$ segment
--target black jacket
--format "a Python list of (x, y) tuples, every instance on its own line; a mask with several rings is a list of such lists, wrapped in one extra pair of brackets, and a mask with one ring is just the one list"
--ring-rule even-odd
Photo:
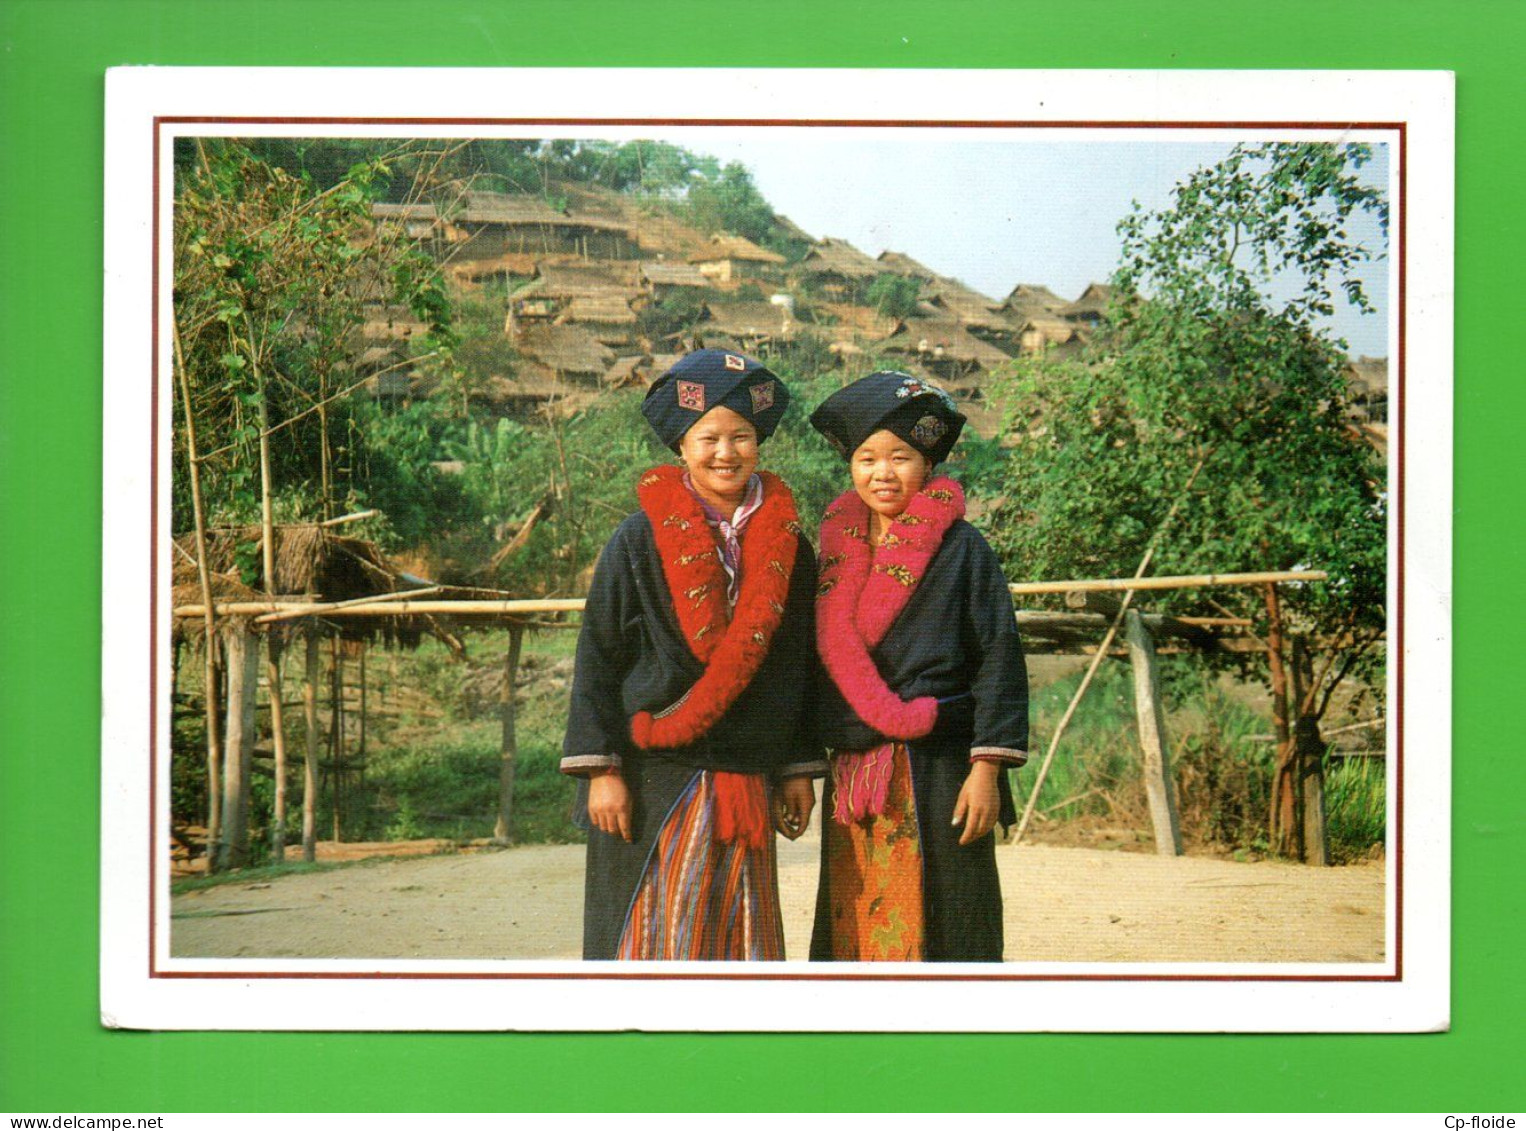
[(817, 684), (814, 645), (815, 559), (809, 543), (801, 536), (782, 619), (763, 664), (728, 712), (704, 735), (688, 746), (675, 751), (641, 752), (630, 739), (630, 720), (638, 711), (660, 712), (676, 703), (705, 670), (685, 644), (671, 600), (648, 516), (638, 511), (621, 523), (600, 557), (588, 597), (578, 642), (563, 767), (575, 771), (587, 759), (616, 758), (623, 762), (655, 757), (702, 769), (766, 772), (818, 761), (823, 754), (814, 730), (814, 695)]

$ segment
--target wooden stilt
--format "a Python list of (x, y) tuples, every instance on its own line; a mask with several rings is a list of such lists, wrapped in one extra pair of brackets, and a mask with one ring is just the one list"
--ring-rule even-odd
[(1271, 682), (1273, 724), (1276, 740), (1276, 760), (1270, 797), (1269, 829), (1273, 846), (1281, 855), (1296, 856), (1297, 846), (1296, 792), (1293, 769), (1294, 748), (1291, 740), (1288, 713), (1288, 686), (1283, 656), (1283, 630), (1279, 599), (1275, 584), (1268, 583), (1264, 590), (1269, 622), (1267, 638), (1267, 652)]
[(330, 774), (333, 839), (337, 845), (342, 839), (343, 747), (343, 684), (342, 657), (339, 638), (332, 639), (331, 658), (331, 719), (330, 742)]
[(265, 638), (267, 659), (266, 668), (270, 708), (274, 762), (274, 791), (271, 836), (272, 859), (276, 862), (284, 861), (285, 852), (287, 800), (287, 763), (284, 726), (284, 710), (281, 665), (283, 645), (277, 633), (268, 633)]
[(1143, 775), (1158, 854), (1180, 856), (1182, 848), (1178, 802), (1170, 767), (1169, 748), (1160, 694), (1158, 667), (1153, 638), (1138, 610), (1130, 609), (1125, 613), (1125, 636), (1133, 672), (1139, 735), (1143, 758)]
[(255, 731), (255, 703), (258, 685), (258, 642), (246, 628), (226, 633), (228, 684), (226, 737), (227, 741), (222, 803), (223, 817), (223, 837), (219, 862), (226, 867), (239, 867), (247, 863), (248, 849), (249, 787)]
[(367, 746), (367, 645), (363, 640), (360, 644), (358, 660), (359, 706), (358, 733), (358, 780), (360, 787), (364, 787)]
[(521, 654), (524, 626), (516, 623), (510, 626), (510, 645), (505, 658), (504, 685), (501, 697), (502, 728), (499, 806), (494, 832), (494, 841), (499, 844), (508, 844), (512, 838), (513, 822), (513, 803), (517, 756), (515, 684)]
[(1302, 856), (1307, 864), (1327, 867), (1330, 862), (1327, 833), (1327, 817), (1324, 784), (1324, 760), (1326, 749), (1313, 703), (1314, 682), (1312, 658), (1305, 637), (1296, 634), (1292, 639), (1293, 702), (1297, 705), (1298, 715), (1295, 725), (1294, 741), (1301, 810)]
[(316, 809), (318, 793), (318, 684), (320, 669), (319, 638), (311, 632), (306, 635), (306, 667), (303, 692), (306, 738), (304, 761), (304, 782), (302, 836), (303, 859), (310, 863), (316, 860)]

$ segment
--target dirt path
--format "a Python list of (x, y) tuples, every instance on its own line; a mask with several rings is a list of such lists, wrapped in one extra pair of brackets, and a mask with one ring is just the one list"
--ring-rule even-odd
[[(1197, 857), (1171, 859), (1092, 848), (998, 847), (1006, 909), (1007, 959), (1024, 961), (1373, 962), (1383, 960), (1384, 870), (1380, 862), (1326, 869), (1266, 862), (1247, 864)], [(172, 903), (172, 952), (176, 957), (435, 958), (577, 958), (580, 944), (583, 860), (582, 846), (531, 846), (503, 851), (390, 860), (336, 871), (288, 876), (257, 885), (230, 884), (177, 896)], [(780, 878), (788, 957), (807, 957), (819, 845), (814, 836), (780, 848)]]

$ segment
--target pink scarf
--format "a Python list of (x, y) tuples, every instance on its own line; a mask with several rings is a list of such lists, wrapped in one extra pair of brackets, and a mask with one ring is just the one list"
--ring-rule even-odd
[[(937, 720), (937, 698), (928, 695), (906, 702), (888, 688), (871, 654), (910, 601), (949, 528), (965, 514), (964, 494), (956, 482), (941, 476), (927, 483), (901, 514), (891, 521), (884, 544), (876, 552), (868, 545), (869, 509), (853, 490), (843, 494), (828, 508), (821, 529), (821, 575), (817, 600), (817, 640), (819, 654), (834, 683), (860, 719), (891, 739), (910, 740), (930, 734)], [(847, 791), (839, 787), (838, 808), (881, 812), (889, 780), (890, 750), (888, 745), (866, 752), (839, 752), (834, 767), (834, 781), (852, 785)]]

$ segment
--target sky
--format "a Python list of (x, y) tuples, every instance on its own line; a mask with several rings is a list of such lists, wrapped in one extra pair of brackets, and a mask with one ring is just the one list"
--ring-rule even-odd
[[(1233, 144), (1167, 140), (1014, 140), (989, 130), (839, 130), (768, 127), (760, 129), (691, 129), (658, 137), (699, 153), (745, 164), (768, 203), (812, 235), (843, 238), (871, 256), (895, 249), (1000, 301), (1017, 283), (1043, 284), (1065, 299), (1078, 298), (1088, 283), (1105, 281), (1117, 265), (1119, 243), (1115, 227), (1136, 199), (1147, 209), (1168, 205), (1172, 187), (1195, 169), (1223, 158)], [(1349, 342), (1351, 355), (1388, 356), (1388, 258), (1367, 265), (1363, 278), (1378, 312), (1364, 315), (1348, 307), (1338, 311), (1329, 328)], [(1386, 187), (1389, 175), (1387, 146), (1377, 145), (1374, 160), (1361, 171), (1362, 179)], [(1387, 249), (1375, 222), (1366, 219), (1351, 232), (1376, 251)]]

